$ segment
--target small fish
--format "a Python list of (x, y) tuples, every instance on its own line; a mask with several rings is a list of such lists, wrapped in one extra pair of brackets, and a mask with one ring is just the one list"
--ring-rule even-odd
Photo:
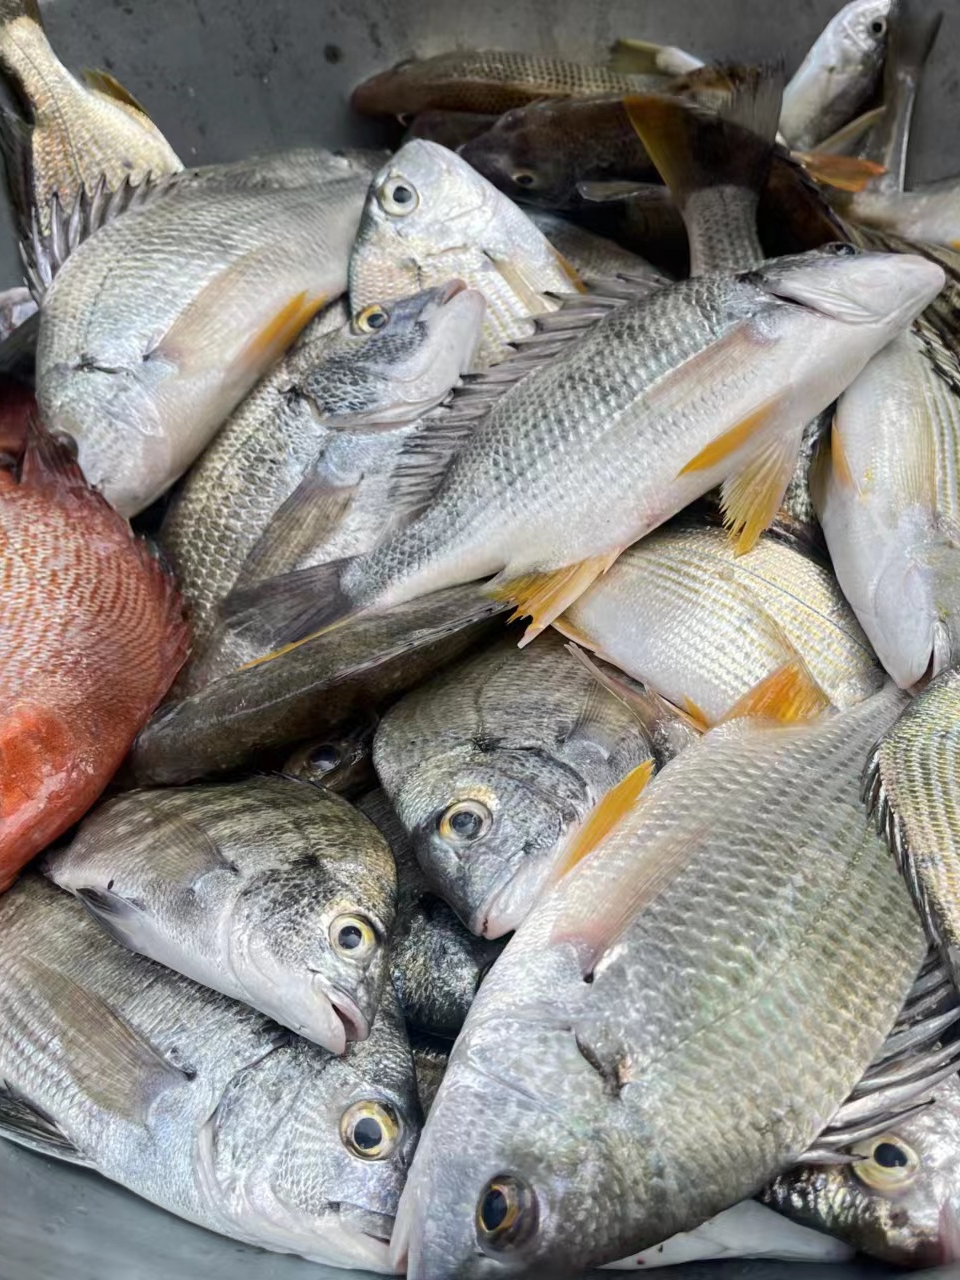
[(393, 433), (441, 401), (468, 366), (478, 341), (484, 306), (482, 297), (455, 280), (409, 297), (371, 305), (355, 319), (326, 331), (323, 316), (312, 322), (299, 342), (233, 414), (189, 473), (168, 509), (158, 538), (192, 610), (196, 653), (180, 688), (196, 685), (195, 673), (207, 656), (209, 637), (217, 622), (216, 610), (255, 551), (270, 558), (269, 573), (297, 567), (302, 557), (335, 537), (356, 497), (360, 470), (369, 481), (375, 455), (400, 448)]
[(670, 762), (638, 797), (611, 793), (600, 843), (584, 840), (570, 850), (567, 873), (525, 921), (480, 988), (432, 1107), (401, 1200), (390, 1250), (412, 1280), (454, 1275), (463, 1280), (536, 1266), (552, 1276), (573, 1276), (687, 1230), (758, 1190), (807, 1149), (863, 1076), (896, 1021), (925, 955), (927, 942), (893, 863), (872, 830), (859, 796), (860, 760), (902, 710), (906, 696), (891, 686), (847, 711), (810, 721), (787, 680), (775, 691), (761, 687), (740, 722), (713, 730)]
[(566, 636), (632, 676), (688, 714), (701, 727), (714, 725), (732, 713), (739, 698), (788, 662), (799, 660), (826, 702), (840, 708), (854, 705), (882, 687), (885, 675), (828, 567), (788, 538), (772, 533), (763, 534), (754, 548), (740, 557), (723, 530), (682, 517), (630, 548), (553, 624)]
[[(550, 346), (541, 366), (511, 384), (461, 436), (462, 446), (450, 462), (449, 446), (431, 456), (428, 430), (394, 470), (395, 492), (415, 516), (369, 553), (263, 583), (235, 601), (234, 626), (248, 617), (269, 629), (273, 646), (299, 639), (353, 613), (381, 609), (457, 583), (499, 576), (484, 589), (531, 618), (528, 641), (569, 607), (624, 549), (720, 483), (724, 510), (740, 551), (747, 551), (774, 518), (795, 467), (805, 425), (849, 385), (874, 353), (900, 332), (944, 286), (943, 269), (916, 255), (861, 254), (844, 244), (836, 251), (778, 259), (740, 276), (703, 275), (612, 308), (585, 332), (581, 324), (562, 360)], [(577, 317), (574, 309), (549, 318), (552, 340)], [(439, 445), (450, 442), (437, 419)]]
[(348, 1041), (366, 1039), (383, 991), (397, 886), (391, 853), (377, 831), (340, 798), (291, 778), (256, 777), (226, 785), (130, 792), (109, 801), (84, 821), (72, 843), (48, 858), (43, 869), (56, 884), (74, 894), (114, 940), (232, 998), (247, 1004), (334, 1053), (343, 1054)]
[(130, 760), (138, 785), (171, 785), (254, 767), (263, 754), (288, 748), (322, 731), (331, 731), (382, 705), (437, 672), (443, 663), (457, 659), (481, 638), (507, 606), (482, 597), (472, 586), (433, 596), (336, 630), (219, 679), (194, 694), (169, 703), (158, 711), (135, 742)]
[(574, 293), (579, 278), (523, 212), (456, 154), (429, 141), (415, 140), (404, 145), (373, 179), (350, 263), (350, 301), (355, 313), (380, 299), (401, 296), (448, 280), (453, 274), (484, 295), (487, 306), (482, 340), (473, 365), (475, 371), (504, 356), (506, 344), (534, 333), (532, 317), (558, 308), (557, 294)]
[(0, 983), (0, 1135), (40, 1153), (93, 1170), (179, 1216), (247, 1244), (334, 1266), (390, 1273), (388, 1242), (400, 1191), (422, 1123), (407, 1035), (389, 987), (368, 1041), (351, 1045), (342, 1059), (291, 1035), (261, 1015), (109, 941), (76, 901), (38, 876), (28, 876), (0, 902), (4, 957)]
[(188, 634), (176, 588), (128, 526), (85, 481), (65, 447), (36, 427), (30, 429), (20, 467), (4, 454), (0, 482), (0, 696), (0, 890), (7, 888), (25, 863), (84, 814), (111, 779), (137, 733), (168, 688), (186, 655)]
[(410, 115), (435, 110), (498, 114), (540, 99), (625, 92), (662, 83), (662, 76), (621, 74), (601, 65), (590, 65), (542, 55), (489, 50), (485, 51), (454, 51), (423, 59), (408, 59), (360, 84), (351, 95), (351, 106), (365, 115)]
[(508, 637), (406, 696), (385, 714), (374, 739), (374, 763), (381, 782), (411, 839), (419, 866), (432, 890), (451, 905), (473, 933), (495, 939), (519, 926), (545, 889), (570, 838), (605, 793), (654, 751), (640, 720), (568, 655), (560, 638), (546, 633), (524, 652)]
[(786, 87), (779, 127), (792, 146), (802, 150), (811, 149), (858, 115), (874, 95), (880, 84), (885, 53), (890, 0), (851, 0), (829, 22)]
[(282, 773), (333, 791), (349, 799), (370, 790), (376, 782), (372, 759), (373, 736), (379, 719), (374, 713), (369, 713), (340, 731), (314, 740), (299, 748), (289, 756), (282, 768)]
[(864, 779), (864, 797), (901, 870), (933, 945), (939, 949), (955, 980), (960, 974), (960, 903), (956, 889), (960, 865), (960, 828), (956, 816), (955, 796), (960, 758), (960, 672), (955, 668), (942, 672), (911, 702), (898, 722), (879, 740), (867, 764)]
[(359, 800), (358, 806), (378, 827), (392, 848), (397, 867), (398, 905), (391, 950), (391, 976), (408, 1026), (421, 1035), (439, 1037), (449, 1044), (460, 1031), (479, 986), (502, 951), (505, 942), (480, 939), (468, 931), (448, 905), (432, 892), (418, 862), (411, 840), (385, 793), (378, 790)]
[(960, 473), (960, 367), (955, 354), (934, 340), (912, 331), (900, 336), (877, 354), (840, 399), (827, 446), (812, 476), (811, 491), (839, 583), (884, 667), (902, 688), (912, 688), (926, 673), (935, 674), (960, 660), (960, 512), (956, 484)]
[(494, 125), (499, 118), (498, 114), (483, 114), (464, 111), (434, 110), (419, 113), (414, 117), (403, 139), (403, 143), (418, 138), (434, 142), (454, 150)]
[(8, 186), (22, 234), (29, 230), (32, 210), (36, 211), (42, 231), (50, 229), (50, 202), (55, 193), (68, 211), (84, 189), (91, 193), (102, 179), (110, 190), (180, 171), (184, 166), (138, 102), (106, 71), (87, 71), (82, 83), (60, 62), (46, 38), (37, 0), (4, 0), (0, 8), (0, 74), (22, 109), (25, 119), (7, 112), (0, 119), (0, 131)]
[(79, 462), (86, 476), (123, 515), (134, 516), (161, 495), (198, 455), (233, 408), (288, 347), (311, 318), (345, 289), (347, 257), (355, 234), (368, 178), (366, 165), (322, 153), (296, 152), (288, 173), (274, 160), (265, 179), (258, 161), (179, 179), (144, 205), (113, 219), (69, 254), (44, 296), (37, 353), (37, 396), (49, 428), (69, 434), (77, 441)]

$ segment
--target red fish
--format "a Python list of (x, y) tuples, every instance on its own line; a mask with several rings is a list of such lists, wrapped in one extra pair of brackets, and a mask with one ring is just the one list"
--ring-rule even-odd
[(9, 465), (0, 469), (0, 891), (8, 887), (26, 862), (86, 813), (114, 774), (136, 735), (163, 696), (187, 655), (188, 634), (177, 589), (128, 525), (84, 479), (68, 450), (38, 428), (30, 427), (18, 475)]

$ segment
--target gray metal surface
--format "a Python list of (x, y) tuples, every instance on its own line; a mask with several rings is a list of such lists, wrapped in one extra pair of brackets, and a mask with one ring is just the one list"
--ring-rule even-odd
[[(840, 0), (557, 0), (326, 0), (132, 0), (41, 0), (48, 31), (60, 56), (71, 68), (106, 67), (142, 101), (187, 165), (232, 159), (257, 151), (307, 142), (334, 145), (379, 144), (387, 135), (379, 124), (349, 115), (349, 91), (361, 78), (402, 58), (459, 46), (512, 48), (555, 53), (584, 60), (600, 55), (616, 36), (627, 35), (677, 44), (705, 57), (786, 58), (788, 71), (795, 67)], [(60, 1165), (0, 1142), (0, 1280), (299, 1280), (328, 1280), (345, 1274), (238, 1245), (174, 1218), (91, 1174)], [(911, 180), (925, 181), (960, 172), (960, 133), (953, 125), (960, 111), (960, 3), (941, 0), (947, 17), (918, 103)], [(748, 1262), (674, 1268), (663, 1275), (683, 1280), (866, 1280), (893, 1273), (867, 1264), (825, 1267)], [(18, 282), (21, 273), (5, 209), (0, 215), (0, 288)]]

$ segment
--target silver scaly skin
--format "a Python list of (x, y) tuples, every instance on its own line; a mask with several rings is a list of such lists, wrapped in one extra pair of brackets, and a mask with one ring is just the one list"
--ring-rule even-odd
[(714, 730), (669, 763), (606, 838), (566, 876), (519, 930), (479, 991), (429, 1116), (401, 1202), (391, 1250), (412, 1280), (515, 1276), (537, 1267), (550, 1276), (574, 1275), (691, 1227), (756, 1191), (808, 1148), (864, 1073), (898, 1016), (925, 954), (926, 941), (902, 882), (867, 819), (859, 794), (860, 760), (903, 708), (904, 695), (890, 686), (860, 705), (817, 721), (777, 728), (741, 721)]
[(343, 1053), (347, 1042), (368, 1037), (387, 975), (387, 953), (396, 907), (396, 876), (391, 852), (375, 828), (338, 796), (288, 777), (255, 777), (226, 785), (129, 792), (105, 803), (85, 820), (70, 845), (48, 857), (43, 869), (57, 885), (75, 894), (113, 938), (136, 951), (255, 1008), (333, 1052)]
[(260, 1015), (107, 940), (79, 903), (41, 878), (30, 875), (0, 900), (5, 959), (0, 984), (0, 1133), (39, 1151), (85, 1165), (177, 1215), (242, 1242), (328, 1264), (389, 1273), (387, 1238), (421, 1121), (409, 1045), (390, 992), (369, 1039), (338, 1058), (287, 1033)]

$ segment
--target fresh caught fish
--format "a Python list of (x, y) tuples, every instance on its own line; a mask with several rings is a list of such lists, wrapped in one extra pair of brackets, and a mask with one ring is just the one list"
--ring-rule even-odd
[(771, 532), (763, 535), (751, 551), (739, 557), (723, 530), (682, 517), (628, 549), (554, 624), (563, 634), (624, 671), (690, 715), (700, 726), (713, 726), (730, 714), (740, 697), (788, 662), (800, 660), (828, 703), (842, 709), (863, 700), (882, 686), (885, 676), (829, 568), (790, 539)]
[(162, 707), (135, 742), (130, 760), (139, 785), (172, 785), (250, 767), (264, 754), (286, 748), (324, 730), (331, 731), (382, 705), (436, 673), (443, 663), (457, 659), (480, 639), (506, 607), (483, 597), (471, 586), (439, 594), (335, 630), (263, 662), (228, 675), (192, 695)]
[(263, 1016), (108, 941), (77, 902), (39, 877), (30, 876), (0, 902), (4, 957), (0, 986), (0, 1134), (30, 1148), (92, 1169), (180, 1216), (238, 1241), (336, 1266), (390, 1273), (387, 1242), (402, 1182), (418, 1136), (421, 1118), (406, 1033), (389, 991), (367, 1042), (352, 1045), (342, 1060), (283, 1031)]
[(5, 453), (0, 471), (0, 671), (0, 889), (7, 888), (25, 863), (84, 814), (110, 780), (138, 732), (171, 683), (187, 652), (187, 633), (176, 588), (128, 526), (86, 483), (66, 449), (37, 428), (32, 428), (19, 469)]
[[(759, 1189), (809, 1146), (869, 1066), (897, 1017), (925, 954), (926, 940), (895, 868), (867, 821), (859, 795), (859, 761), (904, 707), (904, 695), (890, 686), (860, 705), (822, 720), (772, 727), (768, 721), (733, 724), (714, 730), (667, 765), (638, 801), (611, 794), (606, 839), (571, 848), (568, 873), (521, 927), (479, 991), (424, 1129), (398, 1212), (391, 1257), (414, 1280), (516, 1273), (534, 1264), (552, 1275), (574, 1275), (691, 1227)], [(786, 679), (776, 688), (757, 689), (755, 706), (793, 721), (805, 708), (789, 709), (796, 691)]]
[(669, 282), (669, 278), (639, 255), (622, 247), (615, 241), (595, 233), (550, 211), (531, 208), (527, 210), (529, 217), (553, 245), (584, 279), (625, 276), (635, 283), (647, 280), (651, 290)]
[(802, 150), (810, 150), (859, 114), (880, 86), (885, 51), (890, 0), (851, 0), (829, 22), (786, 87), (780, 121), (780, 129), (792, 146)]
[(29, 230), (32, 211), (36, 212), (42, 230), (50, 230), (50, 199), (56, 194), (68, 210), (84, 189), (91, 193), (102, 179), (112, 191), (126, 182), (138, 184), (148, 178), (178, 172), (184, 166), (135, 98), (107, 71), (87, 71), (82, 83), (60, 62), (46, 38), (37, 0), (4, 0), (0, 10), (0, 75), (21, 107), (24, 118), (5, 112), (0, 126), (8, 188), (22, 232)]
[(865, 801), (876, 816), (878, 829), (887, 841), (902, 872), (933, 944), (938, 947), (955, 978), (960, 972), (960, 899), (957, 889), (960, 872), (960, 828), (957, 824), (955, 798), (960, 742), (958, 714), (960, 707), (960, 671), (951, 668), (937, 677), (909, 705), (901, 718), (879, 741), (868, 762), (864, 780)]
[(430, 110), (462, 111), (498, 114), (543, 98), (623, 93), (662, 83), (662, 77), (621, 74), (601, 65), (591, 65), (543, 55), (490, 50), (449, 52), (422, 59), (409, 59), (360, 83), (351, 96), (351, 106), (366, 115), (411, 115)]
[(274, 619), (273, 644), (296, 639), (353, 612), (386, 607), (455, 583), (500, 575), (486, 589), (533, 619), (528, 638), (555, 619), (630, 545), (717, 484), (723, 484), (724, 509), (741, 551), (747, 550), (773, 518), (794, 470), (804, 428), (939, 291), (945, 281), (942, 269), (918, 256), (863, 254), (843, 245), (837, 251), (780, 259), (740, 277), (708, 276), (686, 280), (610, 310), (557, 359), (555, 346), (542, 367), (509, 387), (470, 428), (452, 463), (443, 447), (432, 471), (428, 432), (394, 471), (398, 496), (420, 514), (367, 554), (263, 584), (234, 599), (234, 626), (250, 617), (262, 626)]
[(350, 263), (350, 301), (355, 313), (380, 299), (400, 296), (447, 281), (453, 274), (484, 295), (487, 307), (482, 340), (473, 368), (480, 369), (505, 355), (504, 345), (535, 332), (531, 317), (557, 309), (557, 294), (569, 294), (576, 289), (579, 277), (521, 211), (456, 154), (434, 143), (416, 139), (403, 146), (373, 178)]
[(516, 928), (534, 906), (555, 869), (566, 842), (605, 793), (652, 753), (652, 744), (636, 716), (570, 657), (559, 637), (547, 633), (525, 652), (509, 637), (412, 692), (386, 713), (374, 738), (374, 763), (382, 784), (407, 832), (428, 884), (476, 934), (495, 939)]
[(341, 730), (312, 741), (294, 751), (287, 759), (281, 771), (284, 775), (291, 776), (334, 791), (349, 798), (368, 792), (377, 783), (372, 760), (373, 736), (379, 719), (374, 713), (369, 713)]
[(419, 1034), (439, 1037), (450, 1043), (459, 1032), (481, 982), (503, 949), (504, 942), (480, 939), (469, 932), (446, 903), (432, 893), (416, 858), (413, 844), (385, 793), (378, 790), (358, 801), (358, 806), (379, 828), (392, 848), (397, 866), (398, 906), (391, 950), (391, 975), (408, 1026)]
[(929, 671), (933, 675), (960, 660), (960, 534), (957, 480), (960, 470), (960, 365), (953, 353), (939, 346), (937, 366), (930, 357), (931, 337), (906, 332), (877, 354), (839, 401), (827, 451), (812, 478), (812, 494), (840, 585), (886, 670), (904, 689), (912, 686)]
[[(192, 665), (199, 665), (205, 643), (216, 623), (216, 607), (233, 586), (246, 561), (278, 512), (284, 509), (288, 560), (274, 558), (273, 573), (296, 566), (302, 553), (332, 536), (357, 490), (357, 463), (369, 475), (370, 461), (398, 425), (414, 420), (441, 400), (469, 365), (480, 331), (484, 300), (455, 281), (392, 302), (376, 303), (332, 332), (323, 331), (323, 316), (310, 323), (302, 339), (231, 416), (186, 479), (167, 511), (159, 539), (191, 607), (198, 652)], [(297, 492), (297, 502), (284, 505)]]
[(129, 792), (104, 804), (84, 822), (71, 844), (47, 859), (44, 870), (56, 884), (74, 894), (114, 940), (225, 995), (249, 1005), (332, 1052), (343, 1054), (347, 1041), (366, 1039), (382, 994), (396, 898), (396, 878), (390, 850), (375, 828), (341, 798), (293, 779), (267, 776), (216, 786)]
[(175, 179), (170, 189), (107, 224), (70, 254), (44, 296), (37, 354), (37, 391), (40, 408), (52, 430), (67, 432), (77, 441), (83, 473), (123, 515), (137, 514), (168, 488), (203, 449), (231, 410), (286, 349), (311, 317), (346, 288), (346, 262), (358, 222), (369, 172), (364, 164), (316, 152), (314, 164), (300, 163), (284, 175), (276, 163), (264, 181), (255, 161), (231, 174)]

